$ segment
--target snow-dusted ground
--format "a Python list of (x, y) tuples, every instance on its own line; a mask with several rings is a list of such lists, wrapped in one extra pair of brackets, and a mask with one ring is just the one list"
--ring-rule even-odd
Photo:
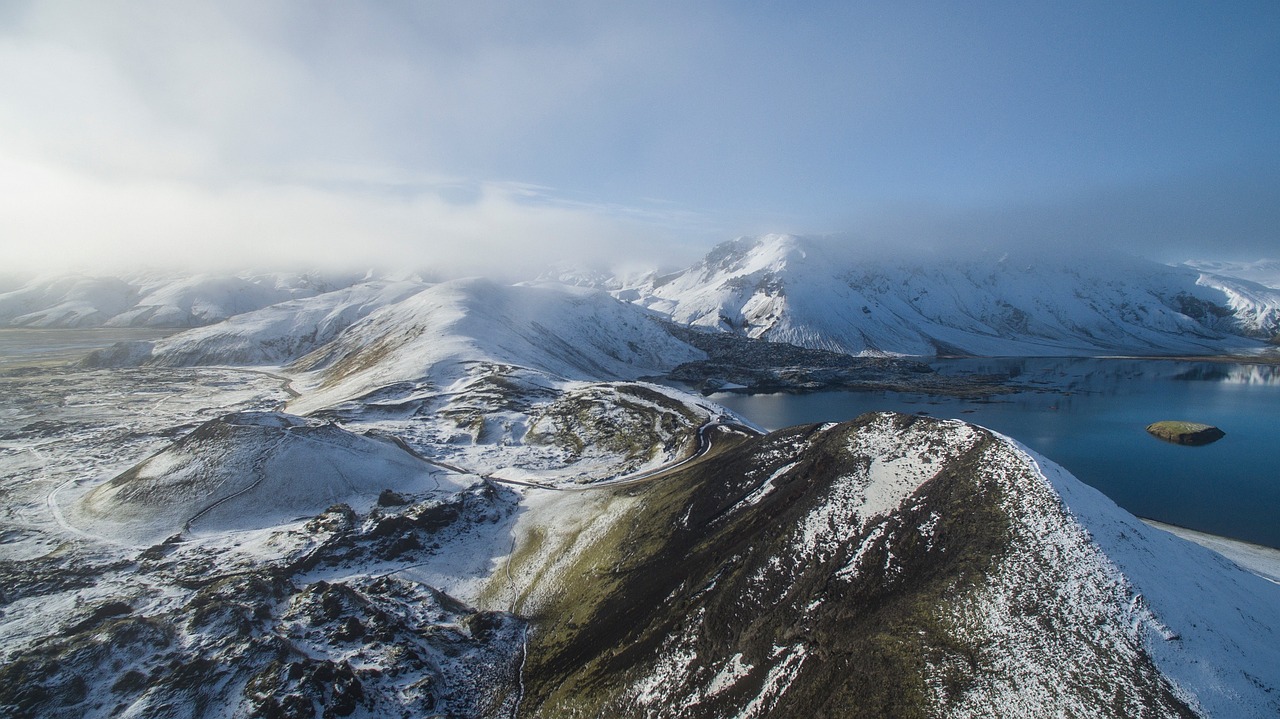
[(1280, 711), (1280, 586), (1241, 568), (1219, 554), (1148, 525), (1125, 512), (1098, 491), (1080, 482), (1059, 466), (1018, 445), (1019, 452), (1038, 470), (1118, 579), (1132, 587), (1133, 607), (1150, 617), (1135, 626), (1144, 648), (1162, 672), (1185, 694), (1191, 706), (1213, 717), (1276, 716)]
[[(458, 475), (431, 465), (388, 440), (352, 434), (332, 425), (274, 413), (289, 397), (278, 378), (255, 370), (154, 368), (86, 371), (41, 368), (0, 377), (6, 404), (0, 412), (0, 661), (6, 704), (30, 683), (29, 697), (72, 691), (67, 701), (37, 704), (41, 717), (100, 717), (158, 712), (178, 694), (225, 716), (247, 716), (256, 703), (314, 691), (322, 708), (358, 699), (353, 716), (427, 715), (432, 707), (471, 716), (509, 713), (508, 688), (513, 686), (524, 623), (514, 617), (481, 615), (436, 591), (480, 586), (508, 550), (514, 499), (473, 475)], [(212, 668), (197, 681), (161, 667), (173, 661)], [(385, 488), (397, 492), (387, 506), (374, 505)], [(325, 508), (336, 501), (353, 505), (359, 514)], [(136, 628), (177, 639), (158, 644)], [(281, 656), (299, 668), (272, 671)], [(101, 652), (97, 636), (109, 636), (113, 650)], [(7, 706), (23, 717), (31, 710)]]
[(1142, 521), (1150, 526), (1165, 531), (1214, 551), (1232, 561), (1241, 567), (1273, 582), (1280, 584), (1280, 550), (1268, 547), (1197, 531), (1144, 518)]

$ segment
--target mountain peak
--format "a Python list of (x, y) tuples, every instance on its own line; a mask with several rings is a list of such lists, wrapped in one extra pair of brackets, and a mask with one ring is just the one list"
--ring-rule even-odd
[(765, 268), (780, 268), (786, 265), (788, 260), (802, 259), (806, 256), (805, 241), (795, 235), (781, 234), (772, 234), (756, 237), (740, 237), (717, 245), (707, 254), (699, 264), (705, 273), (750, 273)]
[(1280, 329), (1280, 293), (1260, 287), (1256, 291), (1204, 281), (1189, 267), (1172, 267), (1132, 257), (1084, 255), (1068, 250), (1031, 254), (977, 253), (962, 257), (915, 256), (910, 259), (862, 256), (841, 238), (767, 235), (741, 238), (715, 246), (698, 264), (645, 286), (616, 291), (615, 296), (637, 302), (680, 323), (847, 354), (1087, 355), (1117, 353), (1148, 354), (1215, 353), (1257, 344), (1246, 337), (1269, 337)]

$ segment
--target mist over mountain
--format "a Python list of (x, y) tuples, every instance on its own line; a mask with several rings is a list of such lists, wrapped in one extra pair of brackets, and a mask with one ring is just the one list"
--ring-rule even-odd
[(5, 326), (43, 328), (125, 327), (170, 329), (202, 326), (288, 300), (312, 296), (351, 285), (359, 281), (362, 273), (272, 272), (237, 274), (135, 273), (121, 276), (76, 274), (64, 275), (42, 275), (0, 295), (0, 324)]
[(613, 278), (605, 284), (618, 297), (646, 307), (683, 324), (851, 354), (968, 355), (1056, 355), (1126, 353), (1149, 354), (1202, 353), (1253, 346), (1249, 338), (1268, 338), (1280, 332), (1280, 291), (1244, 281), (1223, 279), (1186, 267), (1172, 267), (1124, 255), (1059, 250), (932, 256), (912, 253), (896, 258), (889, 252), (861, 253), (835, 239), (771, 235), (722, 243), (688, 269), (630, 283)]
[[(1172, 267), (1125, 254), (1076, 249), (968, 253), (883, 249), (870, 251), (843, 238), (766, 235), (721, 243), (688, 268), (662, 273), (635, 265), (623, 272), (562, 263), (538, 276), (543, 282), (599, 289), (683, 325), (850, 354), (975, 355), (1199, 354), (1247, 348), (1280, 333), (1280, 290), (1264, 283), (1276, 283), (1274, 262), (1190, 262)], [(176, 328), (216, 325), (208, 331), (161, 342), (152, 362), (181, 365), (183, 352), (221, 352), (229, 363), (290, 362), (383, 305), (395, 304), (429, 283), (362, 276), (278, 273), (250, 275), (132, 278), (69, 276), (39, 278), (0, 296), (0, 323), (24, 327), (131, 327)], [(318, 323), (314, 337), (291, 326)]]

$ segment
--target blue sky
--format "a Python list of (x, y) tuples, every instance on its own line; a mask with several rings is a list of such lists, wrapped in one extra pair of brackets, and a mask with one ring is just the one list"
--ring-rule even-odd
[(622, 261), (686, 261), (719, 240), (757, 232), (840, 233), (869, 247), (1116, 246), (1160, 259), (1280, 256), (1280, 4), (1272, 2), (603, 3), (599, 2), (50, 2), (0, 4), (0, 211), (7, 220), (0, 261), (14, 268), (81, 265), (346, 263), (484, 270), (498, 257), (511, 267), (572, 257)]

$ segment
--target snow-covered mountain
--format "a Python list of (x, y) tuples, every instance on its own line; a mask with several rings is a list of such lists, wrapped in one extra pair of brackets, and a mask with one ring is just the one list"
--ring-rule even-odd
[(1050, 255), (1023, 258), (1006, 255), (940, 260), (863, 259), (841, 247), (837, 240), (773, 235), (721, 243), (700, 262), (683, 271), (618, 290), (614, 293), (685, 324), (852, 354), (890, 354), (1061, 355), (1107, 353), (1210, 353), (1257, 345), (1241, 335), (1269, 336), (1280, 320), (1276, 308), (1280, 294), (1260, 287), (1229, 291), (1212, 282), (1200, 282), (1200, 272), (1117, 256), (1083, 260)]
[(1225, 298), (1225, 304), (1231, 311), (1239, 327), (1248, 335), (1260, 337), (1280, 337), (1280, 290), (1257, 282), (1226, 275), (1202, 273), (1197, 281), (1198, 284), (1220, 292)]
[(36, 277), (17, 289), (0, 294), (0, 326), (55, 328), (110, 326), (119, 327), (184, 328), (214, 323), (232, 316), (296, 298), (307, 297), (354, 284), (361, 276), (325, 275), (314, 273), (247, 273), (240, 275), (142, 275), (130, 277), (97, 277), (80, 275)]
[(603, 291), (554, 285), (502, 285), (486, 279), (463, 279), (438, 284), (397, 303), (382, 308), (347, 329), (333, 341), (297, 361), (292, 369), (310, 373), (297, 384), (304, 396), (290, 405), (293, 410), (304, 413), (398, 383), (424, 381), (443, 387), (466, 376), (468, 366), (479, 362), (528, 368), (564, 380), (616, 380), (658, 375), (683, 362), (706, 357), (702, 352), (676, 339), (643, 309), (619, 302)]
[(425, 288), (425, 284), (415, 281), (388, 281), (374, 280), (304, 298), (285, 301), (236, 315), (217, 323), (195, 328), (155, 341), (125, 342), (90, 354), (84, 361), (85, 366), (102, 367), (129, 366), (144, 364), (169, 367), (204, 365), (271, 365), (287, 363), (333, 340), (342, 330), (381, 307), (395, 303)]
[(11, 326), (50, 327), (70, 327), (99, 326), (136, 305), (138, 298), (138, 289), (121, 279), (112, 277), (61, 276), (36, 278), (16, 289), (0, 295), (0, 324)]
[(544, 618), (530, 637), (525, 716), (708, 717), (916, 716), (1267, 717), (1280, 711), (1280, 586), (1244, 571), (1215, 554), (1143, 524), (1053, 464), (1008, 439), (961, 422), (879, 413), (847, 423), (797, 427), (742, 442), (713, 460), (616, 498), (625, 521), (597, 506), (598, 521), (553, 506), (533, 508), (521, 522), (538, 533), (539, 549), (507, 571), (529, 582), (517, 611)]
[(1252, 262), (1241, 262), (1202, 260), (1193, 260), (1182, 263), (1186, 266), (1207, 274), (1250, 281), (1274, 289), (1280, 289), (1280, 260), (1263, 259)]

